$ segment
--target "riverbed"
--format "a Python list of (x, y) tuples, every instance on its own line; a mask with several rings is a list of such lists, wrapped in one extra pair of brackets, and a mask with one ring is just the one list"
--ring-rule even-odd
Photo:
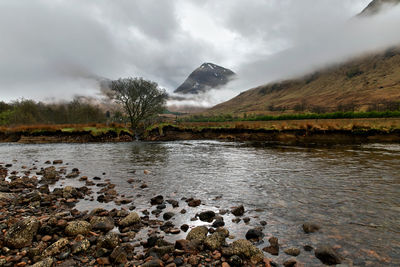
[[(268, 236), (278, 237), (282, 250), (289, 247), (315, 246), (325, 243), (335, 246), (342, 255), (356, 266), (399, 266), (400, 259), (400, 144), (337, 145), (321, 146), (290, 146), (263, 143), (204, 141), (177, 141), (173, 142), (146, 142), (83, 144), (45, 144), (29, 145), (0, 143), (0, 162), (13, 164), (10, 170), (21, 170), (21, 166), (43, 165), (46, 160), (62, 159), (68, 169), (79, 168), (82, 174), (90, 178), (97, 176), (103, 180), (110, 179), (120, 194), (133, 197), (137, 211), (148, 207), (149, 198), (160, 194), (167, 198), (177, 199), (193, 197), (203, 200), (199, 210), (212, 210), (226, 209), (243, 204), (246, 210), (246, 216), (252, 218), (248, 224), (231, 222), (231, 214), (223, 217), (236, 238), (243, 238), (247, 230), (260, 225), (260, 221), (266, 221), (264, 244), (259, 244), (261, 248), (268, 245)], [(116, 206), (112, 203), (99, 203), (95, 201), (84, 200), (77, 204), (77, 209), (86, 210), (100, 207), (112, 209)], [(302, 250), (297, 258), (302, 262), (314, 267), (321, 263), (312, 254)], [(318, 233), (306, 235), (301, 228), (302, 223), (310, 221), (319, 224), (322, 228)], [(178, 225), (188, 222), (195, 214), (189, 213), (174, 217), (173, 221)], [(82, 186), (78, 179), (63, 179), (56, 186), (65, 185)], [(281, 252), (277, 259), (282, 260), (290, 257)], [(127, 184), (128, 179), (139, 180), (138, 184)], [(144, 183), (149, 187), (142, 189), (138, 185)], [(192, 222), (192, 226), (203, 223)]]

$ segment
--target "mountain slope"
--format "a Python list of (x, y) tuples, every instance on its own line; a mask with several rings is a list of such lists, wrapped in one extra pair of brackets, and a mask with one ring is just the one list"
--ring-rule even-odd
[(283, 110), (302, 111), (306, 110), (319, 109), (325, 111), (332, 111), (344, 106), (351, 107), (357, 110), (363, 110), (376, 107), (376, 105), (383, 104), (387, 102), (400, 102), (400, 48), (394, 48), (378, 54), (365, 56), (338, 66), (332, 67), (298, 79), (288, 80), (258, 87), (244, 92), (232, 99), (216, 106), (208, 110), (207, 113), (216, 114), (225, 114), (229, 113), (233, 114), (250, 113), (271, 113), (272, 111)]
[(204, 63), (198, 68), (190, 74), (183, 84), (178, 87), (174, 92), (182, 94), (197, 94), (208, 90), (213, 88), (217, 88), (222, 86), (228, 83), (236, 74), (230, 70), (214, 64), (210, 63)]
[(364, 16), (368, 16), (373, 15), (379, 13), (385, 5), (391, 6), (389, 5), (396, 5), (400, 3), (400, 0), (374, 0), (358, 15)]

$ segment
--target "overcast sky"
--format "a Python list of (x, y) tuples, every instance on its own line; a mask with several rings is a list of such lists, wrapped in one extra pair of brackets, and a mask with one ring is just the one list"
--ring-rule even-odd
[[(368, 4), (369, 0), (158, 0), (0, 0), (0, 100), (8, 101), (22, 97), (43, 100), (71, 98), (74, 94), (95, 96), (98, 92), (97, 80), (103, 78), (115, 79), (120, 77), (139, 76), (156, 81), (169, 92), (173, 91), (193, 70), (204, 62), (212, 62), (231, 69), (240, 75), (242, 81), (226, 89), (232, 92), (219, 97), (224, 100), (249, 87), (297, 74), (320, 65), (324, 62), (349, 56), (359, 50), (367, 50), (397, 41), (399, 22), (388, 29), (380, 29), (382, 36), (375, 36), (383, 23), (395, 20), (393, 15), (368, 24), (368, 30), (357, 23), (348, 26), (349, 21)], [(360, 36), (354, 36), (352, 31), (343, 30), (352, 27), (359, 32), (364, 29)], [(346, 48), (349, 44), (338, 39), (359, 39), (351, 42), (351, 49)], [(364, 40), (367, 35), (375, 41)]]

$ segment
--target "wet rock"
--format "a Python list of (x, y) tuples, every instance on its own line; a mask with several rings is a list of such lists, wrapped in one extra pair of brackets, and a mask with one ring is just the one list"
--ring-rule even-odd
[(53, 180), (57, 178), (57, 172), (55, 167), (53, 166), (49, 167), (48, 167), (43, 170), (43, 178), (47, 180)]
[(320, 230), (320, 226), (314, 223), (307, 222), (303, 224), (302, 227), (305, 233), (313, 233), (319, 230)]
[(73, 171), (71, 172), (64, 177), (69, 178), (74, 178), (78, 177), (80, 173), (78, 172), (80, 171)]
[(53, 164), (55, 165), (58, 164), (62, 164), (63, 162), (63, 160), (53, 160)]
[(69, 244), (69, 243), (68, 239), (64, 238), (62, 238), (55, 242), (44, 250), (43, 255), (45, 257), (52, 256), (57, 254), (60, 253), (63, 248)]
[(50, 257), (48, 257), (43, 260), (36, 263), (31, 266), (32, 267), (52, 267), (53, 263), (54, 263), (54, 259)]
[(166, 207), (166, 205), (164, 204), (159, 204), (161, 205), (157, 205), (156, 208), (156, 209), (161, 210), (165, 209)]
[(90, 243), (87, 239), (83, 239), (83, 240), (76, 243), (72, 246), (72, 252), (73, 254), (77, 254), (85, 251), (89, 249), (90, 245)]
[(263, 238), (264, 236), (263, 232), (258, 229), (252, 229), (248, 230), (245, 236), (247, 240), (254, 239), (259, 240)]
[(230, 257), (229, 262), (231, 266), (238, 267), (243, 266), (243, 262), (241, 258), (239, 256), (235, 255), (234, 255)]
[(159, 258), (160, 258), (166, 254), (172, 253), (175, 249), (173, 245), (169, 245), (167, 246), (163, 246), (157, 247), (157, 246), (150, 249), (148, 252), (149, 255), (152, 256)]
[(249, 222), (250, 222), (250, 218), (248, 217), (244, 217), (243, 220), (246, 224)]
[(12, 225), (5, 235), (5, 241), (8, 246), (12, 248), (20, 248), (30, 246), (32, 242), (33, 238), (36, 234), (39, 228), (39, 222), (36, 218), (32, 217), (18, 222)]
[(211, 235), (207, 236), (204, 241), (204, 245), (209, 249), (212, 251), (219, 250), (225, 243), (225, 236), (224, 234), (219, 232), (216, 232)]
[(151, 198), (151, 205), (159, 205), (163, 203), (164, 201), (164, 197), (162, 195), (158, 195), (158, 196)]
[(242, 216), (244, 214), (245, 210), (243, 205), (239, 205), (241, 206), (235, 207), (233, 208), (231, 212), (233, 215), (238, 216)]
[(288, 255), (297, 257), (295, 256), (298, 256), (300, 253), (300, 249), (296, 248), (287, 248), (289, 249), (285, 249), (284, 252)]
[(279, 247), (278, 238), (274, 237), (270, 237), (269, 240), (270, 246), (268, 247), (263, 248), (263, 251), (270, 253), (271, 255), (275, 255), (275, 256), (279, 255)]
[(219, 216), (217, 216), (216, 215), (215, 220), (212, 225), (212, 227), (216, 228), (224, 226), (225, 224), (223, 217)]
[(166, 202), (170, 204), (174, 207), (174, 208), (179, 207), (179, 202), (175, 200), (171, 199), (166, 200)]
[(284, 267), (295, 267), (297, 265), (297, 261), (294, 259), (291, 259), (287, 260), (283, 263)]
[(267, 222), (265, 221), (260, 221), (260, 224), (263, 226), (267, 225)]
[(188, 233), (186, 239), (190, 241), (191, 240), (198, 240), (201, 242), (203, 242), (205, 239), (208, 233), (208, 231), (207, 227), (203, 226), (198, 226), (194, 228)]
[(91, 230), (91, 224), (85, 221), (73, 221), (68, 223), (65, 229), (65, 233), (70, 236), (75, 236), (79, 234), (84, 235), (88, 234)]
[(215, 216), (215, 212), (210, 210), (209, 211), (205, 211), (200, 213), (199, 215), (199, 219), (202, 221), (208, 222), (212, 222), (212, 220), (213, 220)]
[(106, 265), (110, 265), (110, 261), (108, 257), (100, 257), (102, 258), (97, 258), (96, 261), (99, 265), (103, 266)]
[(136, 212), (130, 212), (125, 218), (121, 220), (119, 224), (123, 227), (131, 226), (132, 225), (140, 222), (141, 220), (139, 216)]
[(168, 220), (172, 218), (175, 214), (172, 212), (167, 212), (163, 214), (163, 218), (164, 220)]
[(110, 255), (110, 259), (113, 260), (111, 261), (117, 264), (124, 264), (128, 261), (127, 256), (128, 258), (128, 253), (132, 250), (130, 247), (126, 246), (119, 246), (115, 248), (114, 249)]
[(308, 252), (312, 251), (314, 248), (313, 247), (309, 245), (305, 245), (304, 247), (303, 245), (303, 249)]
[(184, 224), (179, 228), (183, 231), (186, 232), (189, 228), (190, 227), (186, 224)]
[(102, 232), (107, 232), (113, 229), (114, 227), (114, 221), (112, 217), (108, 216), (93, 216), (90, 222), (92, 229), (97, 230), (104, 231)]
[(196, 207), (201, 205), (201, 200), (197, 199), (193, 199), (189, 201), (188, 202), (188, 206), (191, 207)]
[(159, 267), (164, 266), (163, 262), (162, 261), (158, 259), (156, 259), (148, 261), (141, 265), (143, 267)]
[(235, 241), (227, 248), (223, 248), (222, 250), (222, 254), (226, 256), (231, 256), (236, 255), (241, 257), (242, 258), (246, 259), (250, 259), (252, 263), (257, 263), (261, 262), (264, 258), (264, 256), (262, 252), (249, 241), (247, 240), (242, 239), (240, 240)]
[(241, 220), (240, 218), (233, 218), (232, 221), (233, 222), (238, 224)]
[(113, 232), (110, 232), (105, 235), (106, 236), (101, 236), (98, 241), (97, 243), (97, 247), (100, 248), (113, 249), (119, 245), (120, 244), (119, 235)]
[(71, 198), (75, 197), (75, 198), (80, 196), (80, 194), (77, 189), (71, 186), (67, 186), (63, 188), (62, 192), (62, 196), (65, 198)]
[(342, 260), (341, 256), (330, 246), (328, 245), (324, 245), (317, 247), (317, 249), (315, 251), (315, 256), (322, 262), (327, 265), (332, 265), (341, 264)]
[(169, 228), (169, 233), (172, 234), (179, 234), (180, 232), (180, 230), (176, 228), (171, 228), (170, 230)]

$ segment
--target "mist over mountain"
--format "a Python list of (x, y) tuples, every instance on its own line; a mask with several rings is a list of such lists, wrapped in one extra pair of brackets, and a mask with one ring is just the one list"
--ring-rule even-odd
[(190, 74), (186, 80), (174, 91), (174, 93), (185, 94), (196, 94), (208, 91), (209, 90), (220, 87), (227, 84), (231, 80), (235, 77), (235, 73), (230, 70), (212, 63), (204, 63)]
[(388, 9), (400, 3), (400, 0), (374, 0), (358, 15), (361, 16), (369, 16), (377, 14), (383, 10), (383, 9), (388, 8)]

